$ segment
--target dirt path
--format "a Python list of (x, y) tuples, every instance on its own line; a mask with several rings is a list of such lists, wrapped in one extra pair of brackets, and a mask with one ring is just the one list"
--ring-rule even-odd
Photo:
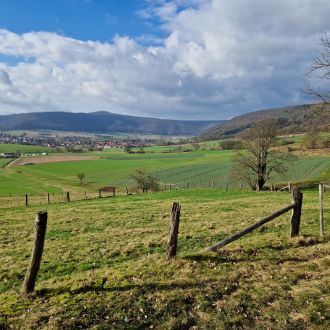
[(26, 157), (22, 157), (17, 159), (9, 164), (8, 165), (7, 167), (16, 166), (20, 166), (30, 164), (38, 164), (44, 163), (63, 162), (79, 161), (90, 160), (95, 160), (99, 159), (99, 157), (93, 156), (81, 156), (63, 155), (61, 156), (57, 155), (55, 156), (46, 156)]

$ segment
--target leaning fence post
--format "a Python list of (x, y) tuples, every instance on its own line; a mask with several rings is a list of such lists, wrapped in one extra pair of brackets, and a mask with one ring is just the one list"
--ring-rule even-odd
[(24, 279), (23, 288), (23, 293), (27, 294), (34, 291), (36, 279), (39, 271), (44, 245), (47, 224), (47, 220), (48, 216), (47, 212), (38, 212), (36, 216), (34, 234), (34, 242), (30, 262)]
[(324, 184), (319, 184), (319, 196), (320, 214), (320, 236), (323, 236), (324, 234), (324, 227), (323, 210), (323, 200)]
[(300, 222), (301, 216), (302, 203), (303, 197), (303, 193), (300, 192), (298, 188), (294, 187), (292, 191), (293, 197), (292, 202), (294, 206), (292, 213), (291, 220), (291, 237), (294, 237), (299, 235)]
[(168, 260), (176, 256), (177, 248), (178, 233), (179, 229), (180, 215), (181, 205), (177, 203), (174, 202), (172, 208), (169, 233), (167, 244), (166, 260), (167, 259)]

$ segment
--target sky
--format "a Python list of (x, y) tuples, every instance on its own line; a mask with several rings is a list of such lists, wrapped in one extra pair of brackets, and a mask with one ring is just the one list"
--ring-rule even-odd
[(319, 55), (321, 36), (330, 32), (330, 0), (109, 0), (0, 0), (0, 114), (48, 111), (61, 111), (84, 112), (106, 111), (123, 114), (161, 118), (200, 120), (228, 119), (237, 115), (251, 111), (313, 102), (309, 96), (301, 92), (306, 80), (311, 80), (316, 87), (324, 83), (316, 76), (306, 75), (314, 58)]

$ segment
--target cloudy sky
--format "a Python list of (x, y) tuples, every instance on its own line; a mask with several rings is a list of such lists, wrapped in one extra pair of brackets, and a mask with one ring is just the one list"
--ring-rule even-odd
[(300, 90), (303, 86), (309, 66), (320, 50), (319, 42), (322, 34), (330, 32), (330, 0), (119, 0), (0, 0), (0, 114), (42, 111), (66, 111), (81, 112), (106, 111), (125, 114), (177, 119), (226, 119), (245, 112), (261, 109), (311, 102)]

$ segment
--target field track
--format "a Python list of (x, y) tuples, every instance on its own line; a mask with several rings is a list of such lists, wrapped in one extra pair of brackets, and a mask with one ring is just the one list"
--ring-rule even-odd
[(78, 156), (64, 155), (60, 156), (56, 155), (58, 156), (48, 156), (28, 157), (24, 157), (20, 158), (13, 162), (8, 165), (11, 166), (19, 166), (29, 164), (37, 164), (45, 163), (64, 162), (79, 161), (88, 160), (96, 160), (100, 158), (96, 156)]

